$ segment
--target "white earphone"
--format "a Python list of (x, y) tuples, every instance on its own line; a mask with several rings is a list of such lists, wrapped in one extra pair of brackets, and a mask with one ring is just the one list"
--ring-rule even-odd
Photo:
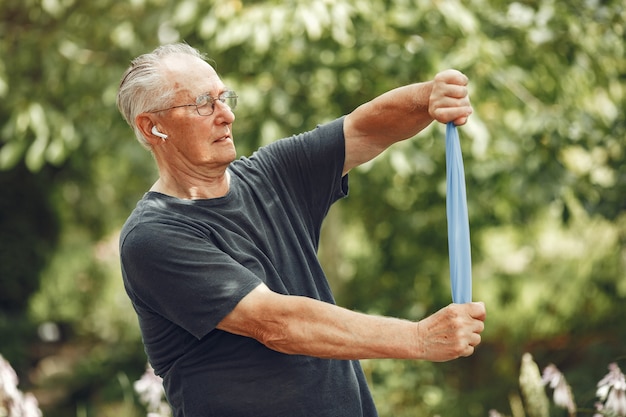
[(152, 131), (151, 129), (152, 134), (161, 138), (164, 140), (168, 137), (167, 135), (162, 133), (158, 130), (156, 126), (153, 126)]

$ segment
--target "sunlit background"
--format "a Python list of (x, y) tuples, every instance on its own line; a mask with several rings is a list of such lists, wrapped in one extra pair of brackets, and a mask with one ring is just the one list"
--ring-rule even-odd
[[(346, 113), (380, 93), (400, 85), (432, 79), (438, 71), (453, 67), (469, 75), (474, 116), (459, 130), (464, 156), (472, 243), (474, 298), (487, 303), (488, 316), (483, 343), (473, 357), (442, 364), (389, 360), (363, 361), (381, 417), (445, 416), (450, 417), (487, 416), (492, 409), (517, 417), (524, 402), (518, 382), (523, 355), (529, 352), (541, 369), (555, 363), (571, 384), (580, 415), (593, 414), (597, 384), (612, 362), (626, 369), (626, 105), (626, 6), (622, 0), (537, 1), (375, 0), (211, 1), (195, 0), (1, 0), (0, 13), (0, 354), (11, 363), (19, 378), (19, 389), (34, 394), (45, 417), (145, 417), (146, 410), (132, 387), (147, 366), (134, 313), (122, 287), (116, 238), (126, 217), (157, 176), (152, 158), (137, 142), (114, 106), (119, 79), (132, 58), (166, 42), (184, 41), (206, 53), (226, 83), (240, 94), (234, 130), (238, 153), (248, 155), (259, 145), (308, 129)], [(417, 320), (450, 303), (446, 225), (444, 127), (437, 124), (350, 174), (350, 197), (335, 205), (325, 225), (320, 253), (339, 304), (356, 310)], [(566, 416), (568, 411), (550, 405), (551, 416)]]

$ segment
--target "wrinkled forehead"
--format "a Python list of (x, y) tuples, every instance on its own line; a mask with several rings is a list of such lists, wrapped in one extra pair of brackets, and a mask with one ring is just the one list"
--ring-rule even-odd
[(225, 86), (212, 66), (201, 59), (190, 55), (178, 54), (166, 57), (162, 63), (164, 67), (165, 77), (171, 85), (177, 96), (188, 95), (190, 99), (195, 97), (200, 94), (207, 93), (218, 94), (224, 90)]

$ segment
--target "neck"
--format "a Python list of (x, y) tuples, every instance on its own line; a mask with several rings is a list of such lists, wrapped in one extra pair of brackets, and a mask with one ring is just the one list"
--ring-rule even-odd
[(197, 199), (207, 199), (223, 197), (228, 193), (230, 184), (230, 175), (226, 169), (222, 174), (214, 177), (204, 178), (189, 178), (183, 179), (161, 174), (160, 178), (157, 180), (150, 190), (182, 199), (196, 200)]

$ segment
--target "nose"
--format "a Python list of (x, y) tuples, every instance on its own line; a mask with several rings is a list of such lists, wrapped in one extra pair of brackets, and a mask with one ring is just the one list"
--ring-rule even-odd
[(214, 104), (214, 114), (216, 122), (221, 124), (224, 123), (231, 124), (235, 119), (235, 115), (231, 108), (226, 104), (218, 100)]

